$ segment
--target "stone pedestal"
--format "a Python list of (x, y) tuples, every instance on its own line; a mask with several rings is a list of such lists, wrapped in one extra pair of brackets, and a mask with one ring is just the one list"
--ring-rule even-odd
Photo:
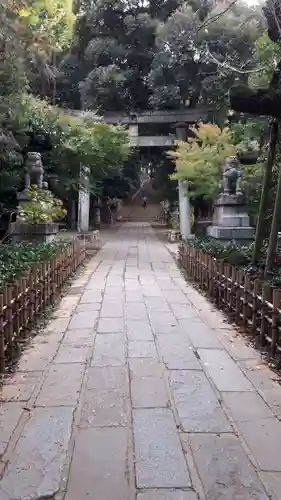
[(189, 199), (187, 195), (187, 192), (186, 183), (181, 181), (178, 181), (179, 203), (180, 230), (181, 235), (183, 239), (187, 239), (190, 238), (191, 234), (190, 219), (190, 208)]
[(254, 237), (254, 228), (250, 227), (249, 216), (245, 208), (244, 197), (240, 195), (220, 194), (216, 201), (212, 223), (212, 225), (207, 228), (207, 234), (212, 237), (224, 241), (229, 241), (234, 240), (240, 242), (250, 242)]
[(90, 200), (90, 195), (89, 186), (88, 173), (87, 169), (81, 167), (81, 172), (80, 174), (83, 181), (83, 188), (79, 189), (78, 204), (78, 217), (77, 226), (78, 232), (83, 233), (87, 233), (89, 230), (89, 222)]
[[(178, 181), (179, 206), (180, 220), (180, 231), (182, 239), (187, 239), (191, 237), (190, 214), (190, 204), (189, 199), (187, 195), (187, 188), (186, 183), (182, 181)], [(186, 142), (187, 138), (187, 133), (188, 125), (185, 123), (177, 123), (175, 127), (176, 129), (176, 134), (177, 140), (180, 140)]]
[(30, 199), (27, 194), (25, 189), (22, 191), (17, 193), (17, 196), (18, 204), (22, 205), (22, 206), (27, 203), (30, 203)]
[(35, 224), (37, 225), (28, 224), (24, 222), (20, 221), (16, 221), (10, 225), (10, 235), (13, 243), (26, 242), (31, 243), (44, 242), (49, 243), (53, 241), (55, 237), (59, 230), (59, 224), (54, 222)]
[(90, 198), (90, 194), (89, 192), (84, 190), (80, 190), (79, 192), (78, 209), (78, 231), (82, 233), (84, 233), (88, 232), (89, 228), (89, 220)]

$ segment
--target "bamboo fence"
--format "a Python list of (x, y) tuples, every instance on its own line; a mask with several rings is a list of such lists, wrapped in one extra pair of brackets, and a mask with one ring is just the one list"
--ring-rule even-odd
[(179, 250), (179, 262), (186, 271), (188, 275), (202, 287), (216, 304), (218, 308), (223, 309), (237, 325), (241, 326), (255, 337), (259, 346), (267, 346), (271, 357), (278, 355), (281, 351), (281, 290), (277, 289), (258, 279), (252, 279), (242, 270), (228, 264), (220, 262), (204, 252), (195, 248), (181, 244)]
[(29, 332), (36, 318), (50, 305), (54, 304), (59, 296), (65, 282), (85, 259), (85, 243), (79, 240), (75, 240), (68, 245), (55, 257), (49, 261), (41, 263), (31, 266), (27, 273), (10, 284), (0, 289), (0, 373), (4, 373), (6, 366), (6, 360), (13, 358), (15, 352), (21, 343), (25, 343)]

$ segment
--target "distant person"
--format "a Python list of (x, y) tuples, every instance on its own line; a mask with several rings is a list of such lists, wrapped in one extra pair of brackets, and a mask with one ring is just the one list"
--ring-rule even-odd
[(144, 196), (142, 198), (142, 205), (145, 210), (147, 206), (147, 198), (148, 197)]

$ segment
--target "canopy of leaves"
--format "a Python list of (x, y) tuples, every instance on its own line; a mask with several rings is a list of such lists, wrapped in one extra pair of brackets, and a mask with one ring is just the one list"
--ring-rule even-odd
[[(251, 143), (254, 139), (259, 143), (260, 153), (260, 161), (255, 165), (243, 166), (243, 190), (246, 194), (250, 214), (257, 216), (259, 208), (264, 170), (265, 161), (268, 153), (269, 133), (269, 126), (268, 117), (242, 115), (240, 119), (234, 118), (231, 127), (234, 143)], [(255, 41), (252, 59), (256, 70), (249, 76), (249, 86), (256, 92), (258, 88), (265, 92), (268, 92), (270, 82), (277, 63), (281, 58), (281, 47), (280, 43), (274, 43), (269, 39), (268, 34), (265, 32)], [(266, 235), (270, 228), (279, 170), (280, 168), (280, 142), (277, 146), (277, 152), (276, 161), (273, 170), (273, 180), (269, 195), (269, 212), (266, 221)], [(257, 105), (253, 110), (255, 112), (259, 111)]]
[[(34, 146), (42, 154), (46, 177), (55, 179), (56, 188), (60, 187), (64, 192), (59, 194), (66, 196), (67, 191), (81, 187), (80, 172), (81, 166), (89, 171), (89, 180), (92, 188), (109, 176), (120, 174), (121, 167), (129, 154), (128, 140), (126, 131), (120, 128), (102, 124), (98, 118), (91, 118), (84, 116), (71, 116), (60, 108), (49, 105), (47, 101), (36, 98), (31, 94), (53, 98), (56, 83), (57, 71), (55, 65), (57, 57), (68, 48), (73, 34), (73, 25), (75, 18), (72, 12), (72, 0), (32, 0), (27, 4), (23, 1), (15, 4), (10, 0), (5, 4), (0, 4), (0, 48), (3, 56), (0, 61), (0, 193), (11, 187), (18, 189), (23, 179), (24, 154)], [(37, 136), (40, 140), (35, 144)]]
[(222, 172), (222, 168), (225, 158), (234, 154), (236, 150), (235, 146), (233, 145), (231, 133), (228, 129), (221, 129), (215, 125), (207, 124), (201, 124), (198, 129), (194, 127), (192, 130), (195, 137), (189, 138), (187, 142), (178, 141), (176, 144), (177, 148), (176, 151), (170, 151), (169, 156), (173, 159), (176, 171), (172, 176), (173, 179), (178, 179), (187, 183), (190, 196), (203, 196), (207, 198), (213, 198), (218, 192)]
[[(212, 103), (223, 102), (232, 83), (238, 77), (234, 73), (221, 69), (206, 53), (215, 55), (219, 61), (229, 60), (245, 69), (249, 67), (254, 42), (257, 37), (261, 17), (259, 11), (253, 10), (243, 4), (234, 6), (220, 17), (224, 9), (210, 0), (203, 1), (199, 0), (169, 0), (138, 2), (123, 0), (99, 0), (93, 4), (84, 0), (78, 9), (74, 40), (70, 51), (61, 64), (61, 78), (58, 87), (58, 99), (71, 107), (79, 106), (103, 112), (107, 110), (114, 111), (151, 108), (174, 108), (187, 105), (192, 106), (203, 100)], [(242, 82), (247, 79), (246, 75), (241, 75)]]
[(28, 148), (31, 133), (35, 130), (37, 135), (48, 138), (51, 145), (49, 150), (42, 150), (44, 167), (48, 174), (56, 177), (65, 189), (78, 188), (80, 184), (80, 169), (82, 165), (89, 174), (89, 179), (93, 189), (97, 182), (113, 174), (119, 173), (130, 152), (127, 132), (121, 127), (115, 127), (99, 122), (98, 118), (90, 118), (86, 115), (74, 116), (65, 113), (60, 109), (26, 95), (10, 113), (8, 124), (15, 132), (17, 139), (23, 150)]
[[(198, 6), (201, 2), (186, 2), (169, 17), (165, 24), (160, 27), (156, 39), (156, 51), (148, 79), (152, 94), (149, 100), (154, 107), (161, 108), (166, 107), (167, 103), (174, 106), (184, 105), (188, 101), (190, 106), (195, 106), (200, 99), (212, 104), (225, 104), (227, 93), (231, 85), (238, 75), (218, 65), (230, 60), (233, 66), (249, 66), (254, 42), (257, 36), (260, 17), (258, 13), (252, 11), (246, 6), (242, 4), (234, 7), (221, 16), (224, 7), (208, 3), (202, 20), (202, 13)], [(247, 79), (247, 74), (238, 76), (242, 81)]]

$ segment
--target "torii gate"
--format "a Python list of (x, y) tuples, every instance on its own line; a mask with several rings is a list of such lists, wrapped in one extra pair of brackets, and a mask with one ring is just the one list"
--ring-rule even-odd
[[(128, 126), (129, 136), (130, 142), (133, 147), (143, 148), (147, 147), (152, 148), (159, 148), (167, 149), (172, 147), (175, 140), (181, 140), (186, 141), (188, 128), (193, 124), (200, 121), (206, 122), (209, 121), (214, 121), (214, 110), (209, 109), (204, 106), (199, 106), (195, 108), (184, 108), (176, 110), (146, 110), (141, 112), (133, 111), (128, 114), (124, 113), (114, 113), (106, 112), (103, 116), (99, 117), (94, 113), (90, 111), (68, 111), (72, 114), (96, 117), (98, 119), (108, 124)], [(191, 236), (190, 220), (189, 216), (190, 212), (189, 201), (187, 194), (187, 188), (185, 182), (179, 181), (178, 185), (180, 218), (180, 229), (182, 237), (186, 239)], [(166, 130), (168, 130), (168, 135), (149, 135), (140, 133), (143, 126), (148, 127), (151, 125), (157, 126), (165, 125)]]

